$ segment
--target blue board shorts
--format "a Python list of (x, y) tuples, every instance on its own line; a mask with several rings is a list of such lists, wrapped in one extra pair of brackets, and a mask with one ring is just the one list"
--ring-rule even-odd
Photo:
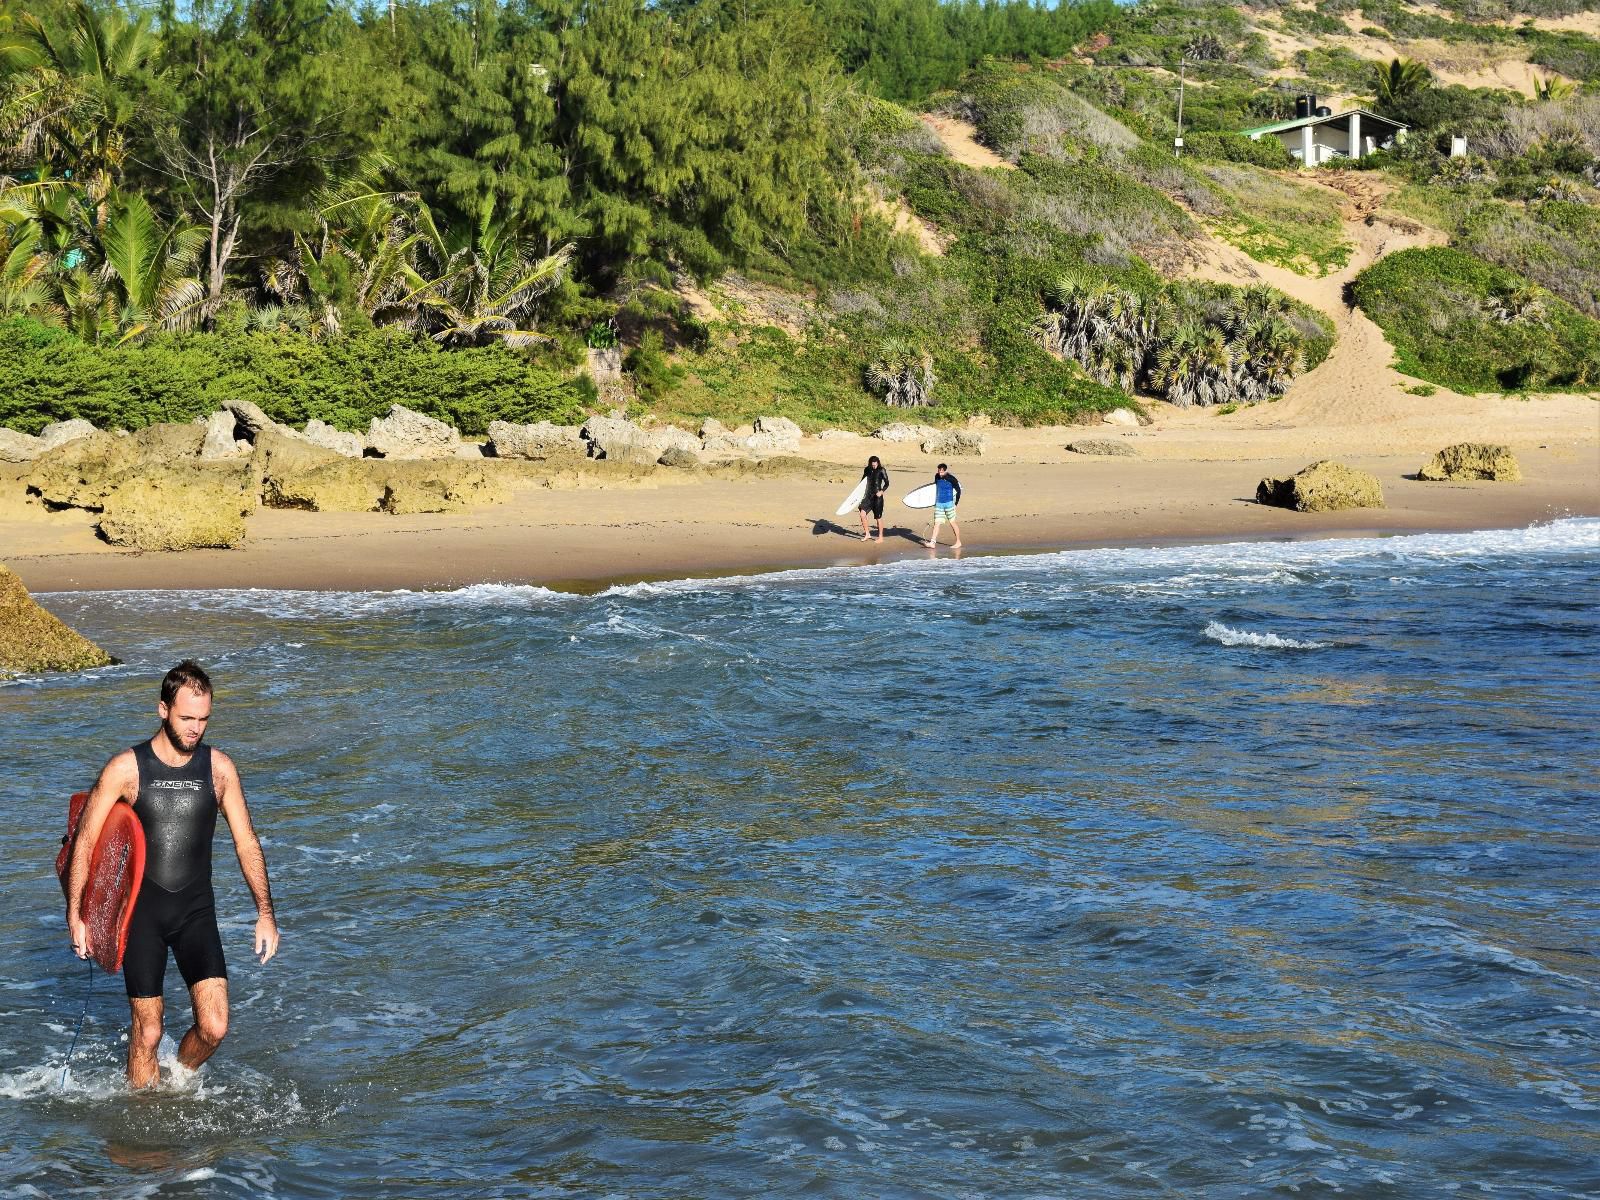
[(944, 504), (938, 504), (936, 503), (934, 507), (934, 516), (936, 520), (942, 519), (943, 520), (954, 521), (956, 506), (954, 503)]

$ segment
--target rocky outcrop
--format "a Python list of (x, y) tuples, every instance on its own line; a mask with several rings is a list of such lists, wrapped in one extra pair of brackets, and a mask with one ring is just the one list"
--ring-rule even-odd
[(623, 418), (605, 417), (590, 417), (579, 433), (588, 445), (589, 457), (614, 461), (654, 464), (669, 449), (675, 448), (693, 452), (702, 449), (701, 441), (686, 431), (670, 425), (659, 428), (645, 428)]
[(699, 465), (699, 456), (693, 452), (677, 447), (670, 447), (662, 453), (657, 461), (662, 466), (687, 469)]
[(340, 430), (318, 419), (312, 419), (307, 423), (302, 436), (306, 441), (315, 446), (330, 450), (346, 458), (361, 458), (365, 450), (365, 440), (358, 434)]
[(988, 439), (986, 435), (962, 430), (946, 430), (922, 442), (921, 448), (924, 453), (934, 455), (969, 456), (983, 455), (988, 449)]
[(205, 433), (199, 454), (201, 461), (222, 461), (247, 456), (251, 451), (250, 440), (240, 436), (242, 431), (238, 420), (232, 412), (225, 409), (213, 414), (205, 423)]
[(703, 437), (701, 448), (707, 455), (716, 458), (746, 457), (750, 450), (748, 435), (742, 436), (732, 432), (710, 433)]
[(897, 443), (902, 442), (928, 440), (940, 432), (932, 426), (894, 422), (875, 430), (870, 436), (885, 441)]
[(382, 512), (408, 514), (455, 511), (475, 506), (502, 502), (510, 498), (509, 486), (484, 463), (453, 459), (401, 461), (332, 459), (299, 471), (289, 470), (266, 478), (261, 495), (266, 506), (326, 512)]
[(0, 426), (0, 461), (16, 463), (32, 461), (44, 453), (45, 445), (42, 439), (33, 435), (22, 433)]
[(385, 459), (445, 459), (455, 457), (461, 442), (460, 435), (452, 426), (397, 404), (392, 406), (387, 417), (372, 419), (365, 444)]
[(1480, 443), (1457, 443), (1436, 453), (1418, 472), (1418, 478), (1427, 481), (1458, 481), (1463, 480), (1509, 482), (1519, 482), (1523, 478), (1519, 463), (1508, 446)]
[(623, 355), (621, 347), (604, 348), (588, 348), (586, 352), (586, 363), (588, 371), (596, 387), (598, 397), (603, 404), (614, 405), (625, 399), (626, 389), (622, 375)]
[(713, 417), (707, 417), (703, 421), (698, 432), (699, 436), (704, 440), (727, 435), (731, 433), (724, 423)]
[(1139, 417), (1134, 411), (1126, 408), (1118, 408), (1106, 412), (1102, 417), (1102, 423), (1111, 425), (1131, 427), (1135, 427), (1141, 424)]
[(174, 551), (201, 548), (229, 548), (239, 545), (245, 538), (245, 518), (254, 507), (254, 499), (248, 488), (249, 473), (245, 464), (203, 464), (196, 462), (148, 468), (124, 475), (105, 495), (98, 525), (101, 534), (110, 544), (146, 551)]
[(71, 419), (49, 424), (42, 430), (39, 436), (44, 445), (43, 450), (47, 451), (76, 440), (90, 436), (97, 432), (92, 423), (82, 419)]
[(754, 431), (791, 441), (797, 446), (803, 435), (801, 427), (791, 419), (778, 416), (760, 416), (754, 420)]
[(504, 502), (510, 499), (510, 489), (504, 479), (481, 462), (451, 461), (384, 464), (379, 468), (384, 484), (384, 493), (378, 507), (379, 511), (397, 515), (456, 511)]
[(1334, 511), (1353, 508), (1380, 508), (1385, 506), (1379, 481), (1374, 475), (1328, 460), (1323, 460), (1309, 465), (1287, 479), (1263, 478), (1258, 486), (1256, 496), (1258, 503), (1288, 508), (1304, 512)]
[(528, 424), (517, 424), (501, 421), (493, 421), (488, 426), (489, 445), (495, 457), (506, 459), (544, 460), (565, 455), (583, 455), (586, 451), (586, 445), (577, 426), (564, 426), (545, 421)]
[(327, 451), (327, 457), (295, 462), (281, 461), (263, 475), (260, 487), (261, 501), (265, 507), (327, 512), (377, 512), (385, 493), (385, 484), (377, 474), (378, 460), (351, 460)]
[(7, 568), (0, 564), (0, 677), (46, 671), (74, 671), (109, 665), (117, 661), (102, 649), (77, 633), (37, 604), (19, 578)]
[(861, 436), (853, 431), (835, 429), (823, 429), (816, 436), (821, 440), (834, 440), (857, 439)]
[(252, 480), (250, 491), (265, 498), (274, 483), (333, 462), (350, 462), (336, 452), (310, 443), (288, 431), (267, 427), (257, 434), (249, 461)]
[(617, 462), (654, 463), (667, 446), (658, 443), (641, 427), (623, 418), (602, 417), (596, 416), (589, 419), (581, 428), (580, 435), (586, 444), (589, 457)]
[(23, 480), (26, 486), (50, 505), (99, 509), (106, 495), (125, 475), (196, 458), (208, 431), (203, 426), (192, 424), (155, 424), (123, 438), (102, 432), (64, 442), (39, 457)]
[(273, 430), (286, 435), (293, 434), (292, 430), (275, 422), (258, 406), (252, 402), (241, 400), (224, 401), (223, 409), (233, 414), (237, 424), (243, 431), (242, 437), (252, 442), (265, 430)]
[(1111, 439), (1080, 439), (1066, 445), (1066, 449), (1075, 453), (1094, 456), (1139, 457), (1139, 451), (1134, 447), (1124, 442)]

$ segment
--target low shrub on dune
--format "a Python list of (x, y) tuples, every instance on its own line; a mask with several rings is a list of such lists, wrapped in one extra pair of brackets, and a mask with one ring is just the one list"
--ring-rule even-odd
[(1362, 272), (1353, 285), (1355, 299), (1395, 345), (1400, 371), (1462, 392), (1586, 390), (1600, 385), (1600, 324), (1526, 277), (1452, 247), (1407, 250), (1387, 257)]

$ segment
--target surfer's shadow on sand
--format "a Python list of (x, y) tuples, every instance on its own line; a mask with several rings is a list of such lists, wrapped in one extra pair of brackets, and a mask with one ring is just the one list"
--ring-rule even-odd
[[(858, 541), (862, 540), (858, 529), (848, 528), (829, 518), (819, 518), (812, 521), (812, 535), (816, 536), (835, 535)], [(898, 526), (889, 526), (884, 528), (884, 541), (906, 540), (923, 546), (925, 536), (910, 528)]]

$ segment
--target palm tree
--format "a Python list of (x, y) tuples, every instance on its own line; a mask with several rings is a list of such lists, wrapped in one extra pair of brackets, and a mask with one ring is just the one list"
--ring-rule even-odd
[(495, 217), (493, 196), (486, 199), (470, 236), (445, 237), (427, 207), (418, 205), (417, 218), (421, 256), (427, 262), (428, 272), (412, 267), (401, 268), (410, 288), (394, 302), (401, 306), (420, 305), (423, 321), (436, 341), (465, 345), (498, 343), (521, 348), (543, 342), (544, 336), (524, 327), (538, 298), (561, 282), (570, 264), (574, 248), (569, 244), (543, 256), (511, 220)]
[(1545, 78), (1534, 78), (1535, 100), (1543, 102), (1563, 100), (1572, 97), (1576, 92), (1576, 85), (1571, 81), (1553, 75)]
[(1497, 288), (1482, 304), (1483, 312), (1499, 324), (1538, 323), (1544, 319), (1545, 306), (1541, 290), (1532, 285), (1508, 285)]
[(357, 314), (375, 324), (418, 327), (423, 309), (408, 272), (415, 266), (422, 241), (417, 214), (418, 194), (384, 189), (380, 177), (389, 164), (379, 156), (364, 160), (351, 174), (326, 186), (311, 197), (321, 231), (311, 240), (296, 234), (294, 257), (269, 261), (262, 270), (265, 291), (285, 302), (303, 301), (313, 313), (308, 331), (315, 337), (336, 335), (350, 317)]
[(52, 313), (50, 290), (42, 277), (49, 266), (47, 257), (38, 251), (40, 232), (36, 227), (13, 228), (0, 224), (0, 317)]
[(9, 146), (13, 155), (24, 161), (41, 158), (85, 181), (100, 177), (103, 188), (119, 180), (127, 155), (126, 131), (138, 112), (135, 82), (153, 60), (159, 47), (147, 13), (129, 20), (116, 8), (95, 9), (82, 0), (73, 0), (68, 28), (56, 31), (32, 14), (23, 14), (14, 31), (0, 39), (0, 147)]
[(44, 290), (44, 300), (34, 307), (57, 318), (86, 341), (97, 342), (106, 338), (137, 339), (153, 328), (188, 329), (198, 318), (203, 297), (193, 271), (204, 242), (204, 230), (178, 222), (164, 229), (142, 196), (100, 195), (89, 186), (47, 178), (28, 184), (0, 188), (0, 224), (13, 248), (24, 243), (39, 261), (33, 268), (31, 285)]
[(930, 355), (903, 339), (891, 338), (881, 343), (877, 355), (864, 367), (864, 379), (868, 388), (883, 398), (889, 407), (927, 406), (932, 403), (931, 392), (937, 380)]
[(143, 197), (133, 194), (115, 206), (99, 238), (105, 280), (116, 307), (116, 323), (122, 343), (141, 337), (152, 327), (171, 330), (192, 328), (198, 321), (206, 300), (205, 289), (194, 272), (208, 235), (202, 227), (177, 223), (163, 230)]
[(1373, 80), (1377, 106), (1381, 108), (1389, 108), (1431, 86), (1433, 79), (1431, 70), (1424, 64), (1413, 59), (1398, 57), (1385, 64), (1375, 64), (1373, 70)]
[(1178, 327), (1157, 352), (1151, 376), (1152, 387), (1174, 404), (1183, 407), (1221, 404), (1234, 400), (1236, 392), (1233, 377), (1234, 356), (1231, 352), (1223, 329), (1215, 325), (1189, 321)]
[(1047, 351), (1078, 362), (1098, 382), (1131, 390), (1147, 369), (1159, 327), (1168, 315), (1164, 302), (1099, 281), (1087, 283), (1062, 279), (1045, 297), (1052, 308), (1036, 325), (1036, 332)]

